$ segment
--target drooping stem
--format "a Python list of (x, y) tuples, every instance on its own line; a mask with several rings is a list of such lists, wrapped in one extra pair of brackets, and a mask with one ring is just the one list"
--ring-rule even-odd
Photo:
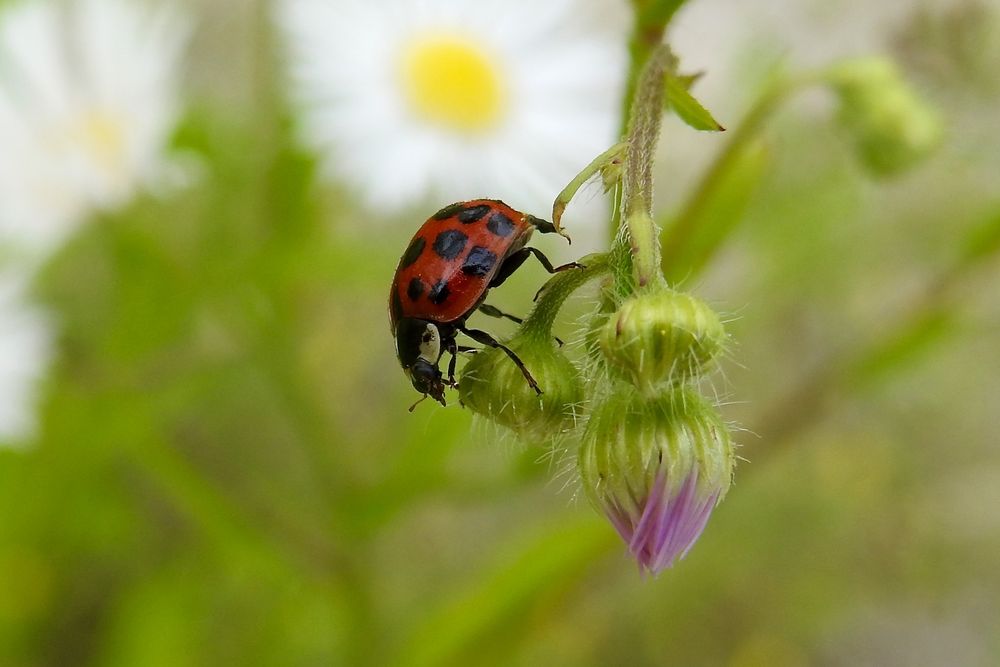
[(615, 165), (620, 164), (628, 145), (623, 141), (612, 146), (596, 158), (589, 164), (575, 177), (570, 182), (557, 196), (553, 204), (552, 215), (552, 223), (561, 234), (561, 219), (567, 205), (585, 183), (597, 173), (604, 172)]
[(545, 284), (540, 292), (535, 306), (524, 322), (521, 329), (522, 335), (535, 337), (541, 340), (551, 340), (551, 331), (555, 318), (567, 298), (588, 282), (608, 272), (610, 268), (607, 253), (596, 253), (579, 259), (582, 268), (566, 270), (556, 274)]

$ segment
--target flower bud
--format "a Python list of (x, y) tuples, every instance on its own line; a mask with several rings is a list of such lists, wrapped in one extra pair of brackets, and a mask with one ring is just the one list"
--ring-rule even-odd
[(587, 316), (584, 326), (583, 345), (589, 362), (597, 362), (603, 369), (606, 362), (600, 345), (601, 333), (608, 320), (617, 311), (617, 302), (608, 289), (602, 289), (599, 294), (597, 307)]
[(703, 301), (691, 295), (667, 289), (663, 289), (630, 298), (610, 317), (601, 330), (599, 342), (603, 353), (611, 366), (623, 372), (628, 380), (645, 393), (650, 393), (665, 383), (686, 381), (699, 375), (724, 349), (726, 334), (718, 315)]
[(939, 144), (942, 134), (942, 123), (939, 114), (915, 93), (892, 62), (883, 58), (862, 58), (839, 65), (833, 71), (833, 85), (841, 100), (840, 120), (853, 135), (860, 158), (867, 168), (879, 175), (889, 175), (900, 172), (914, 165), (928, 155)]
[(714, 507), (724, 497), (730, 486), (735, 459), (728, 429), (715, 409), (696, 393), (686, 389), (680, 389), (652, 399), (631, 390), (610, 395), (591, 415), (582, 438), (578, 463), (583, 486), (592, 503), (605, 514), (623, 539), (643, 570), (656, 574), (684, 556), (700, 535)]
[(576, 411), (583, 399), (582, 384), (576, 366), (557, 349), (554, 339), (522, 334), (516, 336), (506, 344), (521, 360), (537, 383), (542, 393), (538, 394), (530, 385), (521, 371), (501, 349), (490, 348), (477, 353), (462, 369), (459, 381), (459, 396), (465, 407), (511, 430), (519, 437), (530, 442), (544, 442), (575, 425)]

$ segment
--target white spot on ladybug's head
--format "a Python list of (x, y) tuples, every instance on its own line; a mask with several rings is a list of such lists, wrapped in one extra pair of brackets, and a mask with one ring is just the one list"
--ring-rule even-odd
[(421, 338), (419, 349), (419, 357), (436, 366), (441, 354), (441, 338), (438, 328), (435, 324), (428, 322)]

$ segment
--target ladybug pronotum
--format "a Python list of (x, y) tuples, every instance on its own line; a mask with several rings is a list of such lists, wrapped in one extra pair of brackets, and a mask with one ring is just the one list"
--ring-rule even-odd
[[(484, 303), (489, 289), (500, 285), (533, 254), (550, 273), (580, 266), (574, 262), (556, 268), (538, 249), (526, 246), (534, 229), (544, 233), (560, 232), (552, 223), (517, 211), (499, 200), (479, 199), (449, 205), (431, 216), (415, 234), (401, 258), (392, 283), (389, 301), (390, 322), (399, 361), (417, 391), (445, 405), (444, 391), (446, 386), (455, 387), (456, 354), (474, 349), (456, 344), (459, 331), (478, 343), (503, 350), (518, 367), (535, 392), (542, 393), (533, 377), (515, 353), (484, 331), (467, 328), (466, 321), (476, 310), (490, 316), (521, 320)], [(451, 355), (446, 379), (438, 367), (445, 352)]]

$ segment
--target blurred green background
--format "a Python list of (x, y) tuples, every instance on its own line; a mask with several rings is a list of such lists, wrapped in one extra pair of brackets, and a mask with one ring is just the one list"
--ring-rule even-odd
[[(743, 203), (720, 202), (719, 215), (738, 215), (739, 225), (700, 277), (683, 284), (728, 314), (735, 347), (715, 386), (727, 417), (742, 428), (736, 483), (688, 558), (656, 579), (642, 579), (610, 526), (577, 495), (565, 457), (516, 443), (455, 406), (406, 409), (416, 396), (398, 368), (387, 327), (386, 292), (400, 251), (425, 211), (378, 220), (317, 178), (315, 157), (298, 147), (265, 5), (222, 1), (191, 4), (198, 17), (187, 80), (191, 102), (174, 142), (205, 163), (204, 177), (175, 197), (144, 197), (79, 229), (39, 273), (33, 292), (58, 320), (56, 362), (43, 384), (38, 434), (28, 447), (0, 449), (0, 665), (981, 665), (1000, 664), (1000, 413), (995, 406), (1000, 386), (1000, 149), (996, 63), (996, 4), (913, 5), (879, 34), (910, 80), (947, 120), (947, 139), (926, 163), (892, 181), (872, 179), (856, 159), (825, 98), (806, 95), (783, 107), (763, 131), (763, 174)], [(669, 119), (660, 167), (659, 202), (667, 216), (727, 138), (697, 134)], [(739, 89), (704, 99), (728, 126), (761, 90), (761, 77), (746, 74)], [(494, 301), (522, 313), (544, 274), (533, 266), (515, 277)], [(739, 56), (746, 72), (763, 71), (749, 34)], [(837, 17), (837, 26), (866, 20), (858, 11)]]

